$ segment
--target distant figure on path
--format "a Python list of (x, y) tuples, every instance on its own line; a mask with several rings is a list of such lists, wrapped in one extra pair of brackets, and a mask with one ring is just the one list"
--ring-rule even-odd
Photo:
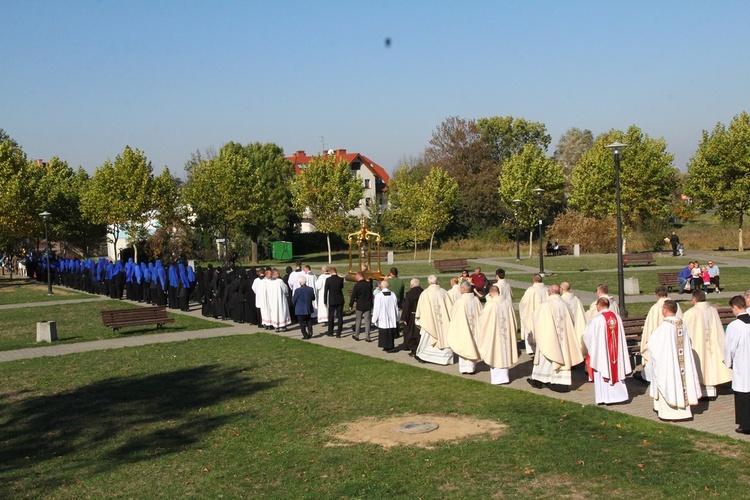
[(673, 257), (678, 255), (678, 246), (680, 242), (679, 238), (673, 230), (669, 238), (669, 242), (672, 248)]

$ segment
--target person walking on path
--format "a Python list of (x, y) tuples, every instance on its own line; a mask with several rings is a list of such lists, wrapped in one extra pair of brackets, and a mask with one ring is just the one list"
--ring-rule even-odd
[(679, 238), (673, 230), (671, 234), (669, 237), (669, 242), (672, 248), (672, 255), (677, 257), (678, 253), (677, 249), (680, 242)]

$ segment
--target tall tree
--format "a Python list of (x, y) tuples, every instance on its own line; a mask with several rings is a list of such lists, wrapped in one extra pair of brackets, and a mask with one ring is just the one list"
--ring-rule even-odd
[(38, 171), (39, 183), (37, 192), (38, 202), (43, 209), (51, 213), (50, 222), (51, 235), (55, 235), (57, 241), (63, 242), (65, 246), (72, 246), (78, 252), (87, 255), (89, 247), (97, 244), (106, 234), (106, 226), (102, 223), (97, 224), (89, 222), (83, 215), (81, 205), (82, 194), (85, 190), (90, 179), (89, 175), (81, 167), (75, 172), (67, 163), (57, 157), (53, 157), (46, 164), (39, 164), (31, 163), (31, 168)]
[(574, 127), (567, 130), (559, 139), (553, 158), (561, 164), (568, 183), (570, 188), (572, 170), (584, 154), (590, 150), (594, 143), (593, 133), (589, 129), (583, 130)]
[[(565, 191), (565, 179), (562, 168), (558, 162), (546, 156), (544, 150), (533, 143), (529, 143), (519, 152), (512, 155), (504, 165), (502, 172), (498, 179), (499, 183), (498, 194), (501, 203), (517, 212), (517, 220), (514, 222), (532, 234), (537, 224), (537, 216), (549, 224), (564, 207)], [(541, 203), (535, 191), (538, 187), (545, 190), (541, 197)], [(521, 200), (517, 207), (513, 200)]]
[(453, 234), (468, 234), (473, 231), (481, 233), (486, 228), (496, 226), (501, 217), (502, 210), (494, 201), (492, 189), (487, 186), (493, 186), (499, 172), (499, 163), (493, 157), (493, 146), (482, 138), (482, 134), (475, 121), (456, 117), (449, 117), (437, 127), (424, 154), (424, 163), (430, 167), (439, 166), (457, 181), (462, 195), (459, 199), (452, 227)]
[(4, 139), (0, 140), (0, 244), (8, 249), (32, 235), (39, 235), (43, 226), (41, 219), (37, 214), (44, 209), (39, 209), (37, 190), (40, 172), (31, 168), (24, 152), (16, 142), (5, 135)]
[(218, 232), (226, 238), (232, 230), (238, 230), (251, 238), (251, 259), (254, 264), (258, 262), (258, 240), (263, 235), (277, 235), (287, 230), (292, 215), (290, 185), (294, 174), (292, 165), (284, 159), (283, 150), (273, 143), (254, 143), (245, 145), (229, 142), (223, 146), (216, 158), (202, 161), (191, 169), (186, 186), (186, 199), (197, 217), (197, 223), (207, 229)]
[(418, 198), (419, 206), (418, 217), (416, 226), (422, 229), (430, 235), (430, 241), (428, 257), (428, 262), (431, 262), (433, 243), (436, 234), (444, 230), (452, 220), (458, 196), (458, 183), (444, 171), (441, 167), (437, 166), (431, 170), (419, 187)]
[(115, 250), (121, 231), (129, 233), (135, 251), (137, 252), (136, 244), (154, 215), (154, 184), (153, 169), (151, 163), (141, 151), (127, 146), (122, 154), (117, 156), (114, 162), (108, 160), (97, 168), (83, 195), (82, 202), (83, 212), (91, 222), (108, 225), (112, 231)]
[(571, 206), (585, 215), (600, 218), (616, 214), (615, 185), (615, 167), (611, 151), (604, 146), (617, 141), (629, 144), (622, 150), (620, 178), (622, 219), (625, 224), (636, 227), (651, 221), (665, 221), (671, 214), (674, 193), (677, 187), (676, 169), (672, 165), (674, 156), (668, 153), (664, 138), (654, 139), (645, 134), (633, 124), (625, 133), (615, 130), (600, 135), (591, 149), (581, 157), (572, 172), (572, 191), (568, 201)]
[(522, 151), (527, 144), (533, 144), (546, 152), (552, 137), (547, 133), (545, 124), (538, 122), (532, 122), (522, 118), (515, 118), (511, 116), (501, 117), (495, 116), (477, 119), (476, 125), (482, 139), (491, 149), (492, 158), (501, 163), (507, 160), (513, 155)]
[(364, 187), (360, 178), (352, 174), (346, 161), (333, 155), (314, 157), (297, 176), (292, 184), (293, 204), (299, 214), (308, 211), (317, 230), (326, 234), (328, 249), (328, 261), (332, 262), (330, 234), (339, 231), (343, 228), (347, 213), (358, 206), (364, 193)]
[(718, 122), (712, 132), (704, 131), (697, 151), (688, 164), (687, 191), (694, 199), (695, 204), (702, 210), (716, 208), (716, 215), (723, 221), (735, 221), (738, 225), (738, 249), (744, 252), (743, 229), (744, 216), (750, 214), (750, 115), (745, 110), (733, 118), (728, 128)]

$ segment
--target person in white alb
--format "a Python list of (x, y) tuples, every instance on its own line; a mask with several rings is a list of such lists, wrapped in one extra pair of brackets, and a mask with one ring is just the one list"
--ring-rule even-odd
[(736, 317), (734, 321), (728, 325), (726, 333), (725, 350), (725, 365), (733, 370), (732, 387), (735, 398), (735, 419), (738, 426), (734, 431), (743, 434), (750, 434), (750, 316), (747, 312), (747, 308), (743, 296), (737, 295), (731, 299), (729, 303)]

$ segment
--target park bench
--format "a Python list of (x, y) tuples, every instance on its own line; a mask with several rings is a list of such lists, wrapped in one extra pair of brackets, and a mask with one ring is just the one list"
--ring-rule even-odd
[(443, 259), (439, 260), (435, 260), (433, 263), (436, 269), (440, 272), (452, 270), (462, 270), (468, 268), (468, 263), (466, 259)]
[(720, 307), (722, 308), (717, 308), (722, 324), (725, 327), (735, 319), (735, 315), (730, 307)]
[(642, 337), (642, 333), (646, 318), (645, 316), (633, 316), (622, 319), (628, 350), (631, 360), (631, 364), (633, 368), (641, 363), (640, 344)]
[(123, 309), (107, 310), (101, 311), (102, 318), (104, 326), (112, 329), (116, 332), (122, 327), (149, 325), (155, 324), (160, 329), (164, 324), (173, 322), (176, 320), (167, 316), (165, 307), (161, 306), (159, 307), (143, 307)]
[(671, 292), (673, 288), (679, 288), (679, 284), (678, 275), (680, 273), (674, 272), (669, 273), (658, 273), (659, 286), (665, 286)]
[(655, 260), (652, 253), (631, 253), (623, 255), (623, 266), (634, 265), (651, 265), (655, 263)]
[(570, 255), (570, 247), (563, 245), (558, 245), (557, 249), (553, 248), (548, 248), (546, 252), (547, 256)]

